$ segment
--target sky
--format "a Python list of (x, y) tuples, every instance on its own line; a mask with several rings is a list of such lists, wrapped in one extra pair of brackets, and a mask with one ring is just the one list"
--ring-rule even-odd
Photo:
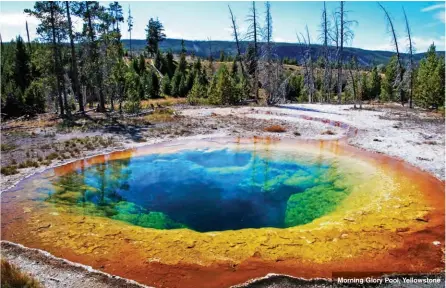
[[(131, 8), (134, 24), (132, 39), (145, 39), (145, 28), (150, 18), (158, 18), (163, 24), (168, 38), (181, 38), (189, 40), (232, 40), (230, 19), (228, 9), (228, 4), (232, 8), (242, 35), (246, 32), (247, 27), (246, 18), (249, 13), (252, 2), (242, 1), (231, 2), (225, 1), (202, 1), (198, 2), (186, 1), (176, 2), (120, 1), (124, 11), (124, 18), (128, 17), (128, 8)], [(417, 52), (425, 52), (433, 41), (439, 50), (445, 50), (445, 2), (428, 1), (424, 2), (413, 1), (385, 2), (381, 4), (386, 8), (393, 19), (401, 50), (405, 51), (407, 46), (403, 7), (408, 17), (412, 32), (412, 37)], [(298, 1), (271, 1), (271, 10), (273, 21), (273, 37), (276, 42), (286, 42), (297, 43), (296, 34), (304, 32), (307, 25), (313, 43), (319, 42), (320, 26), (323, 2), (317, 1), (310, 2)], [(385, 50), (392, 51), (391, 36), (388, 32), (387, 23), (383, 12), (376, 2), (358, 1), (347, 1), (344, 6), (348, 12), (348, 19), (358, 21), (352, 28), (355, 37), (347, 46), (373, 50)], [(25, 22), (27, 19), (32, 40), (36, 37), (37, 19), (33, 19), (23, 13), (24, 8), (33, 8), (34, 2), (14, 1), (1, 1), (0, 6), (0, 31), (3, 41), (7, 42), (19, 35), (26, 38)], [(256, 5), (261, 22), (264, 23), (265, 3), (258, 1)], [(330, 14), (338, 8), (339, 2), (327, 1), (327, 9)], [(125, 21), (122, 31), (124, 40), (129, 37)], [(75, 27), (81, 29), (81, 21), (74, 19)], [(106, 6), (112, 2), (99, 2)]]

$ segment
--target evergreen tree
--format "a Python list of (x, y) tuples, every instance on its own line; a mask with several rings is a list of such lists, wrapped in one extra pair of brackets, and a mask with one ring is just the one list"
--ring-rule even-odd
[(222, 62), (226, 61), (225, 60), (225, 54), (223, 50), (221, 50), (220, 53), (220, 57), (219, 61)]
[(141, 53), (139, 57), (138, 69), (139, 75), (144, 75), (146, 71), (146, 64), (144, 56)]
[(302, 74), (296, 74), (291, 76), (289, 81), (288, 88), (288, 92), (286, 98), (287, 100), (294, 101), (299, 101), (303, 93), (304, 81)]
[(173, 55), (172, 50), (169, 50), (166, 55), (166, 62), (167, 74), (168, 74), (171, 79), (175, 71), (175, 67), (173, 59)]
[(160, 84), (159, 79), (156, 72), (152, 69), (150, 69), (150, 77), (151, 77), (150, 81), (151, 85), (149, 95), (149, 97), (153, 99), (155, 98), (159, 98), (160, 94)]
[(375, 99), (379, 96), (381, 88), (381, 76), (379, 75), (377, 66), (374, 66), (370, 74), (369, 73), (368, 87), (370, 95), (370, 99)]
[(186, 54), (187, 51), (185, 45), (184, 39), (182, 39), (181, 42), (181, 52), (182, 54)]
[(33, 10), (29, 9), (25, 9), (25, 13), (33, 16), (40, 20), (40, 23), (37, 29), (37, 32), (42, 39), (51, 43), (52, 44), (53, 60), (55, 79), (58, 95), (58, 103), (60, 114), (64, 116), (66, 110), (69, 114), (69, 108), (67, 104), (67, 99), (64, 82), (62, 60), (59, 42), (66, 39), (66, 29), (67, 25), (65, 21), (65, 16), (61, 2), (57, 1), (51, 1), (47, 2), (43, 1), (36, 1)]
[(149, 54), (149, 55), (153, 57), (157, 52), (159, 49), (159, 43), (163, 41), (166, 37), (164, 33), (164, 28), (162, 24), (158, 19), (154, 20), (153, 18), (150, 18), (146, 31), (147, 50)]
[(171, 92), (172, 96), (179, 97), (180, 95), (180, 85), (183, 74), (177, 69), (175, 72), (171, 81)]
[(30, 69), (30, 58), (27, 51), (26, 52), (25, 44), (22, 38), (19, 35), (16, 39), (16, 44), (15, 67), (15, 81), (18, 86), (21, 90), (23, 94), (29, 85), (31, 80)]
[(426, 108), (432, 107), (437, 108), (444, 105), (445, 97), (445, 62), (444, 57), (439, 57), (436, 53), (436, 48), (433, 43), (429, 48), (425, 57), (421, 61), (416, 76), (416, 92), (414, 96), (414, 101), (416, 105)]
[(45, 93), (44, 84), (40, 81), (33, 81), (29, 87), (26, 90), (24, 94), (24, 99), (28, 113), (32, 115), (45, 112)]
[(215, 76), (213, 78), (211, 84), (209, 92), (209, 103), (215, 105), (220, 105), (237, 104), (240, 100), (240, 95), (235, 86), (235, 84), (231, 77), (226, 65), (221, 65)]
[(234, 59), (232, 63), (231, 74), (231, 78), (235, 81), (237, 82), (239, 80), (238, 73), (239, 75), (238, 68), (238, 67), (236, 59)]
[(165, 75), (162, 80), (161, 83), (161, 90), (163, 94), (170, 96), (171, 94), (171, 83), (170, 79), (168, 75)]
[(109, 4), (109, 8), (110, 14), (112, 18), (112, 23), (113, 31), (118, 35), (116, 40), (120, 41), (121, 35), (119, 24), (124, 21), (122, 6), (116, 1), (113, 2)]
[(397, 75), (397, 58), (396, 56), (392, 56), (388, 64), (386, 65), (385, 70), (385, 76), (382, 82), (381, 83), (381, 92), (380, 97), (382, 101), (392, 101), (396, 100), (396, 96), (394, 92), (394, 86)]
[(188, 103), (192, 105), (200, 104), (203, 100), (203, 99), (207, 98), (207, 88), (205, 84), (203, 82), (201, 76), (201, 72), (195, 77), (194, 82), (192, 88), (189, 93), (187, 97)]
[(360, 101), (369, 100), (370, 100), (370, 94), (367, 81), (367, 77), (366, 73), (360, 73), (363, 74), (359, 77), (361, 77), (359, 81), (359, 97)]

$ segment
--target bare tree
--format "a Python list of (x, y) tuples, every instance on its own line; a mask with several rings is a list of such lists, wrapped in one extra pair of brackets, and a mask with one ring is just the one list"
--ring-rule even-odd
[(232, 26), (231, 27), (233, 30), (233, 34), (232, 34), (236, 43), (237, 51), (237, 57), (240, 64), (241, 70), (243, 75), (245, 76), (244, 68), (242, 60), (241, 48), (239, 40), (239, 36), (238, 27), (236, 23), (236, 20), (231, 9), (229, 5), (228, 4), (229, 11), (230, 13)]
[(342, 87), (342, 74), (343, 56), (343, 52), (344, 44), (346, 44), (353, 39), (354, 34), (351, 28), (352, 23), (353, 25), (357, 21), (347, 20), (347, 15), (349, 11), (346, 11), (344, 5), (345, 7), (344, 1), (340, 1), (340, 8), (337, 12), (337, 21), (336, 21), (339, 26), (338, 35), (339, 37), (337, 57), (337, 63), (338, 69), (337, 80), (338, 90), (337, 88), (338, 103), (341, 103)]
[(130, 59), (132, 56), (132, 39), (133, 21), (133, 16), (131, 14), (131, 9), (129, 4), (128, 12), (128, 16), (127, 20), (129, 36), (130, 54)]
[(384, 12), (385, 13), (385, 17), (387, 21), (389, 33), (392, 35), (392, 44), (394, 45), (397, 55), (397, 74), (394, 85), (402, 105), (404, 105), (404, 100), (402, 90), (403, 74), (400, 51), (399, 48), (398, 44), (396, 31), (394, 28), (393, 22), (389, 14), (382, 4), (378, 2), (378, 4)]
[(212, 51), (212, 41), (210, 37), (208, 37), (207, 40), (208, 40), (209, 52), (209, 66), (212, 72), (213, 74), (214, 72), (213, 60)]
[(308, 92), (308, 103), (312, 103), (314, 99), (315, 90), (314, 81), (314, 74), (312, 57), (311, 50), (311, 42), (309, 33), (308, 26), (306, 26), (306, 31), (307, 37), (303, 34), (297, 35), (298, 40), (301, 54), (302, 64), (304, 67), (304, 82)]
[(28, 23), (26, 20), (26, 30), (28, 43), (28, 47), (30, 52), (30, 54), (32, 54), (32, 50), (30, 40), (28, 25)]
[(254, 83), (253, 88), (254, 86), (255, 99), (258, 100), (258, 81), (258, 58), (259, 54), (258, 39), (260, 28), (258, 24), (257, 13), (257, 11), (255, 5), (255, 0), (254, 2), (253, 0), (251, 9), (246, 21), (249, 23), (248, 30), (246, 35), (246, 39), (253, 42), (254, 48), (254, 59), (252, 59), (254, 62), (254, 80), (253, 78)]
[(287, 86), (286, 79), (284, 79), (282, 63), (274, 52), (273, 29), (273, 24), (271, 12), (271, 7), (269, 2), (266, 2), (265, 7), (265, 26), (261, 31), (263, 39), (263, 42), (259, 64), (259, 79), (262, 86), (267, 93), (267, 105), (274, 105), (285, 100)]
[(403, 6), (403, 11), (405, 19), (407, 37), (408, 39), (408, 47), (409, 61), (407, 69), (405, 74), (408, 79), (409, 89), (408, 87), (409, 93), (409, 107), (413, 109), (413, 102), (412, 104), (413, 96), (413, 71), (414, 69), (413, 56), (415, 49), (414, 49), (412, 40), (411, 35), (411, 31), (409, 23), (404, 7)]
[(323, 85), (323, 97), (326, 102), (330, 97), (331, 71), (331, 67), (329, 59), (329, 49), (328, 44), (329, 46), (330, 23), (328, 19), (326, 7), (326, 3), (324, 0), (323, 12), (322, 10), (321, 29), (321, 33), (319, 37), (323, 45), (324, 70)]
[(352, 57), (349, 64), (347, 65), (349, 72), (350, 78), (350, 82), (352, 87), (353, 93), (354, 108), (356, 109), (358, 104), (360, 109), (362, 109), (362, 99), (360, 99), (360, 95), (358, 87), (358, 78), (357, 80), (359, 73), (356, 58)]

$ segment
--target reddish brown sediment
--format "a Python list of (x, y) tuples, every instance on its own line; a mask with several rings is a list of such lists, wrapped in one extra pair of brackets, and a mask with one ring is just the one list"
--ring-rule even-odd
[[(157, 287), (204, 287), (226, 287), (271, 273), (285, 274), (305, 278), (331, 278), (333, 272), (364, 272), (375, 277), (385, 273), (403, 273), (412, 274), (444, 271), (444, 195), (445, 183), (426, 173), (400, 160), (381, 154), (364, 151), (345, 144), (344, 141), (279, 141), (257, 139), (238, 139), (239, 144), (253, 143), (286, 149), (307, 149), (352, 159), (358, 162), (358, 171), (371, 171), (375, 173), (367, 183), (358, 183), (357, 188), (336, 211), (305, 225), (284, 229), (263, 228), (231, 231), (200, 233), (185, 229), (169, 230), (157, 230), (133, 226), (107, 218), (71, 214), (66, 211), (44, 203), (36, 204), (36, 200), (18, 193), (31, 193), (25, 182), (21, 191), (2, 194), (2, 239), (45, 250), (59, 257), (91, 266), (96, 269)], [(164, 153), (199, 145), (189, 141), (167, 146), (161, 144), (110, 154), (72, 163), (55, 169), (55, 175), (62, 175), (82, 166), (149, 153)], [(215, 144), (207, 143), (210, 148)]]

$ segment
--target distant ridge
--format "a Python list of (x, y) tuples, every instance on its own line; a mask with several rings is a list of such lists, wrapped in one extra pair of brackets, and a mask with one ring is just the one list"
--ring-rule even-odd
[[(376, 51), (350, 47), (344, 48), (345, 54), (344, 59), (347, 60), (353, 56), (357, 57), (358, 61), (361, 66), (370, 66), (382, 64), (386, 64), (392, 56), (397, 53), (390, 51)], [(276, 46), (276, 53), (281, 58), (286, 58), (299, 59), (300, 55), (300, 45), (293, 43), (287, 43), (279, 42), (275, 44)], [(188, 53), (194, 52), (199, 57), (209, 57), (209, 42), (204, 40), (184, 40), (185, 46)], [(220, 51), (224, 51), (225, 55), (236, 55), (236, 47), (235, 42), (231, 41), (211, 41), (213, 58), (219, 59)], [(179, 53), (181, 50), (181, 39), (171, 39), (169, 38), (160, 43), (160, 49), (164, 51), (172, 49), (173, 53)], [(132, 48), (136, 51), (142, 51), (146, 45), (146, 41), (139, 39), (132, 39)], [(312, 45), (312, 57), (317, 58), (322, 54), (322, 45)], [(414, 55), (415, 62), (418, 62), (424, 57), (425, 53), (418, 53)], [(129, 47), (129, 39), (123, 39), (122, 41), (127, 50)], [(242, 42), (242, 49), (244, 50), (247, 46), (249, 42)], [(445, 51), (438, 51), (438, 55), (444, 55)], [(402, 53), (403, 57), (407, 57), (407, 54)]]

